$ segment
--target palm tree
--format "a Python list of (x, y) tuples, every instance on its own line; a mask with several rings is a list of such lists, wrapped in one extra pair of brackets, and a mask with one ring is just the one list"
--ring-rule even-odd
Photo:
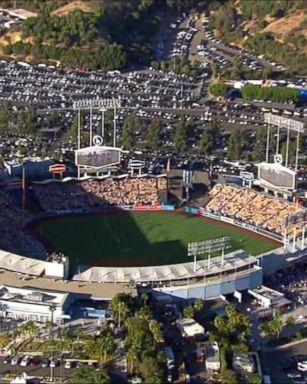
[(129, 373), (133, 373), (134, 372), (135, 364), (138, 360), (139, 354), (139, 349), (137, 345), (136, 344), (132, 344), (127, 353), (127, 361), (128, 371)]
[(194, 316), (194, 308), (190, 306), (186, 306), (188, 307), (184, 307), (183, 312), (184, 317), (187, 318), (193, 318)]
[(194, 303), (194, 308), (196, 311), (200, 311), (203, 310), (204, 306), (204, 301), (201, 299), (196, 299)]
[(114, 352), (114, 339), (113, 335), (109, 332), (107, 334), (101, 337), (96, 341), (99, 352), (99, 355), (100, 365), (104, 364), (107, 360), (107, 356), (111, 353)]
[(141, 296), (141, 298), (143, 302), (143, 306), (145, 306), (147, 303), (149, 299), (149, 295), (147, 293), (143, 292)]
[(125, 321), (125, 320), (130, 312), (128, 306), (125, 302), (121, 301), (122, 302), (119, 302), (117, 307), (118, 319), (118, 327), (121, 328), (121, 321)]
[(86, 365), (82, 365), (79, 369), (75, 370), (73, 376), (69, 379), (68, 383), (71, 384), (108, 384), (110, 383), (110, 378), (107, 372), (98, 372), (92, 367)]
[(163, 341), (163, 333), (160, 325), (157, 320), (152, 320), (149, 324), (149, 328), (153, 336), (153, 337), (155, 344), (161, 341)]

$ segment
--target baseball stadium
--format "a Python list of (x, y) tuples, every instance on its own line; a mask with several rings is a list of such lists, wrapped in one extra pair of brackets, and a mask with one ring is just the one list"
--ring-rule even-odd
[[(206, 172), (201, 190), (201, 199), (194, 199), (193, 191), (199, 186), (196, 173), (180, 171), (180, 181), (177, 186), (183, 199), (175, 201), (172, 188), (173, 173), (170, 169), (157, 176), (144, 174), (138, 168), (138, 173), (97, 175), (97, 169), (108, 162), (113, 165), (119, 158), (114, 147), (108, 161), (107, 148), (100, 147), (98, 155), (89, 161), (86, 157), (86, 151), (82, 150), (82, 156), (86, 160), (84, 176), (78, 168), (78, 178), (63, 177), (27, 183), (24, 194), (31, 203), (28, 209), (18, 207), (7, 188), (0, 190), (1, 221), (0, 254), (1, 268), (0, 283), (9, 277), (18, 287), (22, 284), (19, 280), (27, 279), (27, 285), (39, 289), (47, 288), (110, 299), (117, 293), (145, 286), (157, 295), (169, 295), (183, 299), (200, 298), (207, 300), (256, 288), (262, 285), (263, 277), (305, 256), (306, 243), (305, 236), (306, 211), (294, 194), (297, 172), (277, 162), (263, 162), (258, 165), (258, 178), (245, 172), (230, 181), (225, 177), (213, 182), (212, 176)], [(52, 169), (60, 169), (62, 177), (64, 171), (62, 165), (57, 165)], [(80, 159), (75, 163), (81, 169)], [(89, 165), (95, 170), (91, 173), (88, 169)]]

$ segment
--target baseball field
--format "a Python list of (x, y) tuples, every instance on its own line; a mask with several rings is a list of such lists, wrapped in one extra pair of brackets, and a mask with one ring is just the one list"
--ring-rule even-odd
[[(231, 248), (227, 252), (242, 249), (253, 255), (260, 254), (280, 246), (280, 244), (267, 238), (222, 222), (190, 215), (162, 212), (130, 212), (128, 213), (113, 213), (84, 216), (69, 216), (47, 219), (37, 222), (33, 228), (34, 233), (45, 245), (48, 250), (61, 252), (69, 256), (74, 263), (90, 266), (136, 266), (173, 264), (192, 261), (191, 257), (187, 257), (187, 243), (214, 239), (224, 236), (231, 236)], [(207, 255), (200, 256), (204, 259)]]

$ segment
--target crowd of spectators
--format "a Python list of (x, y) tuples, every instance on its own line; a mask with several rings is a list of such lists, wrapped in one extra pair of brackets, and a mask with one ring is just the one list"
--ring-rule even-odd
[(31, 215), (26, 211), (24, 211), (16, 206), (6, 191), (0, 190), (0, 213), (1, 211), (0, 220), (0, 250), (21, 255), (40, 258), (45, 255), (45, 251), (41, 244), (36, 240), (24, 229), (24, 225), (31, 219)]
[[(233, 186), (216, 184), (210, 192), (211, 199), (205, 208), (209, 211), (221, 214), (253, 225), (262, 228), (280, 235), (283, 235), (285, 226), (285, 221), (286, 217), (293, 215), (303, 209), (299, 206), (286, 201), (256, 192), (250, 189), (246, 189), (238, 188)], [(293, 228), (288, 228), (287, 232), (290, 233), (295, 230)]]
[(74, 181), (62, 183), (37, 184), (33, 186), (34, 193), (42, 209), (46, 211), (57, 210), (67, 210), (81, 208), (93, 208), (103, 206), (148, 205), (156, 205), (160, 203), (160, 192), (167, 190), (167, 183), (165, 178), (125, 178), (123, 179), (114, 179), (98, 180), (90, 179), (83, 181), (76, 182)]

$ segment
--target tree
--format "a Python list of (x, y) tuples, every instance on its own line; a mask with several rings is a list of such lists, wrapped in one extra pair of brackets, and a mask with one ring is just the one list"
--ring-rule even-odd
[(122, 145), (129, 150), (133, 149), (135, 145), (136, 141), (136, 130), (139, 128), (140, 124), (139, 120), (135, 114), (131, 114), (126, 117), (123, 124), (123, 130), (121, 140)]
[(212, 96), (219, 97), (225, 97), (226, 95), (226, 94), (230, 88), (227, 84), (221, 83), (214, 83), (210, 85), (209, 90)]
[(145, 305), (141, 307), (138, 312), (138, 316), (140, 317), (148, 320), (152, 317), (152, 313), (150, 307), (147, 305)]
[(187, 147), (188, 135), (190, 127), (190, 126), (186, 120), (187, 119), (181, 119), (177, 125), (176, 128), (174, 139), (174, 145), (177, 151), (184, 151)]
[(155, 320), (151, 320), (149, 324), (149, 328), (153, 336), (153, 339), (155, 344), (160, 342), (163, 341), (163, 332), (161, 328), (161, 325)]
[(233, 160), (237, 160), (241, 158), (242, 153), (245, 143), (245, 133), (241, 128), (237, 127), (232, 131), (230, 136), (228, 140), (228, 158)]
[(187, 318), (193, 318), (194, 316), (194, 312), (195, 312), (193, 307), (189, 306), (185, 307), (184, 306), (183, 313), (184, 317)]
[(209, 129), (206, 129), (203, 134), (199, 142), (198, 147), (199, 154), (205, 154), (207, 155), (211, 153), (213, 148), (214, 143), (214, 139), (213, 130)]
[(109, 332), (106, 334), (101, 336), (96, 342), (99, 351), (100, 361), (100, 365), (106, 363), (108, 355), (112, 354), (115, 350), (114, 339), (113, 335)]
[(95, 368), (87, 365), (81, 365), (79, 369), (75, 370), (72, 376), (68, 381), (69, 384), (89, 384), (87, 383), (96, 384), (109, 384), (110, 382), (110, 378), (107, 372), (96, 371)]
[(255, 143), (253, 147), (252, 158), (256, 161), (263, 161), (265, 157), (266, 145), (266, 132), (264, 128), (261, 128), (257, 130), (256, 135), (256, 139)]
[(196, 311), (200, 311), (204, 309), (204, 301), (201, 299), (196, 299), (194, 303), (194, 308)]
[(156, 384), (160, 383), (163, 384), (163, 381), (161, 381), (163, 377), (163, 371), (156, 357), (152, 356), (144, 356), (138, 367), (138, 370), (143, 378), (145, 383), (150, 384)]
[(161, 142), (160, 133), (161, 135), (161, 123), (160, 119), (154, 119), (149, 125), (146, 137), (147, 145), (152, 151), (156, 151), (160, 148)]
[(140, 359), (139, 358), (141, 352), (140, 347), (136, 344), (132, 344), (128, 350), (127, 353), (127, 364), (129, 374), (134, 372), (136, 362)]
[(239, 382), (237, 375), (234, 370), (228, 369), (227, 369), (219, 376), (221, 376), (221, 380), (223, 384), (238, 384)]
[(131, 311), (130, 310), (128, 305), (129, 297), (126, 295), (117, 295), (113, 297), (111, 304), (111, 309), (113, 313), (114, 320), (116, 321), (119, 328), (121, 327), (123, 321), (127, 318)]
[(295, 320), (296, 319), (292, 316), (288, 316), (286, 319), (285, 325), (290, 328), (294, 327), (296, 323)]
[(260, 328), (260, 331), (266, 336), (276, 337), (279, 338), (283, 327), (283, 324), (279, 314), (277, 314), (273, 320), (266, 321), (261, 324), (259, 328)]

